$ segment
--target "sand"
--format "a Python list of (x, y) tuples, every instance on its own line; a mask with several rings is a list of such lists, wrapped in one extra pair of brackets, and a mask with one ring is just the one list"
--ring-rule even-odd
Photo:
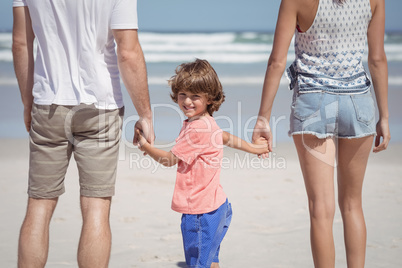
[[(303, 181), (295, 150), (291, 143), (277, 144), (272, 158), (261, 163), (257, 158), (225, 148), (225, 161), (221, 176), (221, 182), (233, 207), (233, 220), (221, 249), (221, 268), (254, 267), (287, 267), (308, 268), (313, 267), (309, 242), (309, 224), (307, 202)], [(110, 267), (150, 267), (154, 268), (185, 267), (180, 230), (180, 215), (170, 209), (170, 205), (175, 177), (175, 168), (156, 167), (149, 157), (143, 158), (140, 151), (122, 145), (118, 171), (118, 179), (111, 212), (111, 224), (113, 235), (113, 246), (111, 256)], [(392, 143), (386, 152), (370, 155), (364, 187), (364, 208), (368, 232), (366, 267), (402, 267), (402, 175), (401, 158), (402, 144)], [(24, 139), (2, 139), (0, 143), (2, 149), (0, 155), (0, 197), (3, 204), (0, 208), (0, 267), (16, 267), (18, 234), (25, 212), (27, 197), (26, 193), (28, 166), (28, 141)], [(50, 249), (47, 267), (77, 267), (76, 254), (81, 223), (79, 204), (79, 193), (76, 167), (72, 158), (66, 179), (66, 193), (61, 196), (51, 223), (50, 236)], [(337, 208), (334, 224), (334, 232), (336, 248), (336, 267), (346, 267), (341, 218)]]

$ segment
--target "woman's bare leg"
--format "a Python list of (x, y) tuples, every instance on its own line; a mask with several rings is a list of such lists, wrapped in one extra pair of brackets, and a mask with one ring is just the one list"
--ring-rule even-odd
[(346, 249), (347, 263), (348, 268), (364, 267), (366, 246), (366, 229), (362, 206), (362, 191), (363, 181), (368, 159), (373, 143), (373, 136), (355, 139), (339, 139), (338, 144), (338, 200), (343, 220), (345, 245)]
[(334, 185), (334, 167), (336, 152), (336, 147), (333, 139), (319, 139), (312, 135), (294, 135), (293, 138), (296, 146), (308, 196), (311, 228), (310, 232), (312, 252), (315, 268), (333, 268), (335, 265), (335, 253), (333, 235), (333, 222), (335, 210)]

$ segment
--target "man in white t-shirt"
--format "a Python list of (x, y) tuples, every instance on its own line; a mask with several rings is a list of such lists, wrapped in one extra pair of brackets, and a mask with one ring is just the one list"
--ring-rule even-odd
[[(15, 71), (19, 86), (24, 107), (24, 122), (30, 134), (30, 161), (27, 211), (20, 233), (18, 257), (18, 267), (44, 267), (47, 259), (49, 242), (49, 224), (59, 196), (64, 193), (64, 179), (71, 155), (74, 154), (79, 173), (81, 207), (83, 222), (78, 252), (78, 267), (108, 267), (111, 245), (111, 232), (109, 222), (110, 203), (114, 192), (119, 145), (124, 109), (120, 83), (120, 74), (140, 118), (135, 127), (143, 132), (149, 142), (153, 142), (154, 137), (144, 56), (138, 40), (137, 7), (137, 0), (89, 0), (81, 1), (61, 0), (55, 1), (13, 0), (13, 51)], [(34, 61), (34, 38), (37, 42), (37, 53)], [(139, 139), (134, 135), (134, 144)]]

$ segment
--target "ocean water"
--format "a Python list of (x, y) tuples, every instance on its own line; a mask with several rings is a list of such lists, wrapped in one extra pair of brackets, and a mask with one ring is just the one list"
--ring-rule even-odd
[[(215, 115), (218, 123), (223, 129), (246, 139), (250, 138), (259, 106), (262, 87), (268, 58), (272, 49), (273, 34), (248, 32), (242, 33), (162, 33), (140, 32), (139, 36), (147, 64), (149, 85), (157, 141), (158, 145), (170, 145), (178, 135), (183, 120), (183, 116), (176, 105), (172, 102), (169, 96), (170, 90), (166, 82), (174, 73), (175, 68), (181, 63), (199, 58), (208, 60), (218, 73), (226, 95), (226, 100)], [(27, 134), (24, 129), (22, 118), (22, 107), (18, 88), (13, 69), (11, 49), (11, 33), (0, 33), (0, 89), (3, 95), (0, 99), (0, 138), (26, 138)], [(397, 142), (402, 142), (402, 120), (398, 117), (402, 112), (401, 103), (402, 97), (402, 34), (387, 34), (385, 48), (389, 64), (389, 86), (392, 141)], [(287, 81), (283, 76), (273, 108), (271, 122), (271, 127), (274, 133), (274, 142), (291, 142), (287, 134), (292, 92), (287, 89)], [(133, 133), (133, 128), (136, 117), (136, 113), (127, 94), (123, 88), (126, 110), (123, 134), (124, 141), (130, 143)], [(293, 43), (288, 52), (288, 65), (294, 58)]]

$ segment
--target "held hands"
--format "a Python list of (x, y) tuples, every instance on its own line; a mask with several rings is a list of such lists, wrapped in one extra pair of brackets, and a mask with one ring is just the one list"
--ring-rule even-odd
[(151, 144), (147, 141), (143, 135), (143, 133), (138, 129), (135, 130), (135, 135), (137, 138), (137, 142), (136, 144), (141, 151), (145, 152), (144, 155), (146, 154), (145, 150), (144, 145), (149, 145)]
[[(141, 147), (146, 143), (152, 146), (153, 146), (154, 140), (155, 139), (152, 122), (153, 121), (142, 118), (140, 120), (136, 122), (134, 129), (134, 133), (133, 144), (137, 146), (138, 146), (141, 151), (145, 150)], [(144, 152), (144, 156), (148, 153)]]
[(133, 144), (138, 146), (139, 140), (139, 134), (141, 134), (146, 140), (150, 145), (153, 145), (155, 139), (152, 121), (147, 119), (141, 118), (141, 119), (137, 121), (134, 127), (134, 133)]
[(261, 153), (260, 157), (266, 158), (269, 156), (268, 153), (273, 151), (272, 148), (272, 139), (273, 139), (271, 131), (269, 126), (269, 122), (264, 118), (260, 116), (257, 121), (253, 132), (252, 139), (253, 143), (258, 142), (260, 142), (258, 140), (262, 138), (266, 140), (267, 144), (268, 152)]
[(255, 140), (253, 140), (253, 146), (252, 146), (254, 149), (256, 154), (260, 157), (265, 158), (267, 157), (269, 152), (268, 146), (268, 142), (264, 137), (260, 137)]

